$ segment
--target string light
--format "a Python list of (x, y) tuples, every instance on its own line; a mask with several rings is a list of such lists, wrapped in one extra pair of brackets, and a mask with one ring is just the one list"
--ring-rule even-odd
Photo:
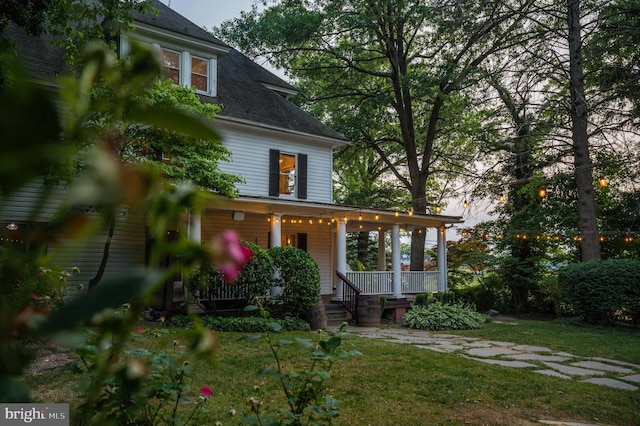
[(504, 203), (505, 201), (505, 197), (503, 193), (500, 193), (499, 196), (499, 201), (500, 203)]
[(542, 186), (538, 189), (538, 191), (537, 193), (540, 198), (543, 198), (547, 196), (547, 191), (546, 187)]
[(435, 213), (438, 214), (441, 212), (441, 207), (440, 205), (436, 205), (435, 208)]
[(469, 204), (467, 200), (465, 199), (463, 203), (463, 208), (466, 209), (468, 208)]
[(599, 185), (602, 187), (604, 187), (608, 186), (608, 182), (606, 178), (604, 176), (600, 176), (598, 180)]

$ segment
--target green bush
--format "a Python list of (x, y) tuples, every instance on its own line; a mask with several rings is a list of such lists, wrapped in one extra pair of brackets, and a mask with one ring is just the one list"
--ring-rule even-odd
[(558, 282), (563, 301), (578, 315), (590, 323), (611, 323), (617, 321), (625, 321), (640, 325), (640, 261), (631, 259), (610, 259), (606, 260), (585, 262), (569, 265), (559, 271)]
[(300, 330), (309, 331), (309, 324), (305, 321), (298, 318), (289, 318), (283, 319), (255, 317), (231, 317), (205, 316), (202, 320), (204, 326), (217, 331), (232, 332), (247, 332), (251, 333), (260, 332), (265, 332), (270, 330), (269, 324), (274, 322), (279, 324), (282, 330)]
[(261, 248), (255, 244), (250, 242), (241, 242), (251, 250), (252, 254), (250, 259), (244, 266), (237, 280), (232, 283), (225, 283), (221, 273), (215, 266), (208, 264), (201, 268), (196, 268), (188, 281), (189, 288), (199, 290), (203, 299), (214, 298), (221, 292), (229, 290), (234, 298), (241, 301), (246, 305), (250, 304), (257, 297), (263, 297), (267, 295), (272, 285), (272, 281), (274, 266), (273, 262), (267, 250)]
[(413, 303), (415, 305), (422, 306), (426, 306), (437, 301), (446, 304), (455, 304), (456, 300), (456, 293), (452, 291), (446, 292), (435, 292), (421, 293), (417, 295)]
[(268, 250), (268, 251), (274, 263), (275, 267), (279, 269), (283, 281), (282, 284), (283, 289), (281, 294), (278, 298), (281, 304), (282, 310), (296, 316), (302, 315), (315, 305), (320, 296), (320, 275), (318, 265), (308, 253), (300, 249), (293, 247), (274, 247)]
[(403, 325), (406, 327), (425, 330), (454, 330), (477, 329), (490, 320), (488, 316), (479, 313), (467, 305), (461, 303), (451, 304), (444, 304), (438, 301), (435, 301), (426, 306), (412, 305), (411, 309), (406, 313), (403, 319)]
[(63, 296), (66, 290), (68, 273), (53, 265), (38, 266), (30, 262), (27, 254), (14, 251), (5, 253), (0, 252), (0, 279), (3, 284), (0, 290), (0, 295), (3, 303), (7, 303), (11, 306), (18, 307), (29, 304), (52, 307), (63, 304)]
[(237, 280), (233, 285), (237, 286), (238, 290), (242, 291), (242, 297), (247, 304), (251, 303), (257, 297), (261, 298), (268, 294), (271, 288), (272, 284), (274, 268), (274, 263), (269, 254), (268, 251), (251, 242), (242, 242), (242, 244), (249, 248), (252, 253), (251, 258), (244, 266)]

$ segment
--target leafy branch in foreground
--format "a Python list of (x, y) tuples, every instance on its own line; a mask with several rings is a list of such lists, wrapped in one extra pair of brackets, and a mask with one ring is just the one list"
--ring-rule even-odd
[[(347, 324), (343, 323), (337, 333), (329, 333), (318, 342), (314, 342), (309, 339), (296, 338), (292, 340), (281, 339), (277, 340), (273, 336), (281, 331), (281, 325), (276, 322), (269, 322), (270, 331), (264, 337), (275, 360), (276, 368), (264, 368), (258, 372), (259, 376), (269, 376), (278, 380), (287, 402), (287, 408), (281, 409), (279, 418), (269, 414), (264, 414), (262, 402), (259, 398), (253, 397), (249, 400), (251, 410), (256, 417), (243, 417), (243, 423), (266, 425), (279, 425), (330, 424), (339, 415), (338, 402), (327, 393), (327, 381), (331, 379), (330, 370), (335, 362), (360, 355), (357, 350), (347, 351), (341, 347), (343, 334), (346, 330)], [(296, 344), (302, 349), (311, 351), (308, 369), (288, 372), (283, 367), (284, 363), (280, 353), (281, 349)], [(256, 305), (249, 306), (248, 310), (259, 310), (262, 318), (270, 318), (270, 314), (259, 301)], [(247, 340), (252, 342), (262, 339), (264, 335), (248, 335)]]

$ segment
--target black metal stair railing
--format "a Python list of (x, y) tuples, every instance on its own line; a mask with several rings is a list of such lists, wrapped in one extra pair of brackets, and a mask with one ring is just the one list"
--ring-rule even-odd
[(337, 271), (336, 272), (337, 276), (343, 282), (342, 291), (342, 297), (341, 304), (351, 313), (352, 317), (357, 324), (358, 320), (358, 302), (360, 291), (345, 275)]

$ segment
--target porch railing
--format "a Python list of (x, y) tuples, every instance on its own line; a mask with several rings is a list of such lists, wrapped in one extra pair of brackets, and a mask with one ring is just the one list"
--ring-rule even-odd
[(359, 298), (361, 291), (348, 277), (337, 271), (336, 272), (338, 277), (343, 283), (342, 290), (342, 298), (341, 302), (344, 307), (350, 312), (353, 319), (357, 324), (358, 318), (358, 308)]
[[(354, 286), (360, 290), (362, 295), (379, 294), (393, 294), (393, 272), (389, 271), (352, 271), (346, 273), (346, 278), (352, 282)], [(401, 271), (401, 290), (403, 294), (416, 294), (437, 291), (437, 271)]]

